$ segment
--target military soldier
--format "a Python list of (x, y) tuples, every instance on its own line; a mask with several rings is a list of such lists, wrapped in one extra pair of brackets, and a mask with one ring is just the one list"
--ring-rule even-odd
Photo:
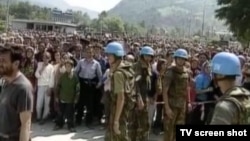
[(154, 50), (150, 47), (146, 46), (141, 49), (140, 54), (140, 60), (134, 65), (136, 81), (137, 86), (138, 86), (136, 91), (137, 93), (141, 98), (143, 102), (144, 106), (142, 109), (137, 109), (139, 108), (134, 109), (134, 114), (133, 121), (131, 129), (131, 140), (134, 141), (147, 141), (149, 137), (149, 130), (150, 126), (149, 124), (148, 109), (147, 105), (148, 101), (148, 94), (151, 89), (151, 82), (152, 70), (151, 63), (153, 59), (154, 54)]
[(105, 141), (128, 141), (130, 140), (128, 134), (128, 121), (129, 113), (135, 106), (135, 100), (132, 101), (132, 89), (134, 74), (133, 70), (132, 65), (126, 63), (122, 61), (123, 56), (125, 55), (123, 47), (120, 43), (114, 42), (112, 42), (107, 45), (105, 52), (106, 52), (108, 56), (108, 60), (111, 67), (110, 69), (111, 91), (110, 95), (108, 96), (109, 102), (109, 114), (107, 118), (108, 120), (108, 127), (106, 131), (105, 137)]
[(163, 81), (163, 97), (165, 105), (164, 104), (165, 112), (166, 116), (164, 120), (164, 129), (165, 127), (164, 136), (164, 141), (174, 141), (176, 137), (175, 136), (175, 126), (178, 124), (184, 124), (185, 122), (186, 108), (187, 97), (188, 85), (188, 80), (189, 76), (188, 71), (185, 67), (185, 62), (186, 62), (188, 58), (188, 54), (186, 50), (182, 49), (179, 49), (175, 51), (174, 56), (175, 66), (171, 66), (167, 71), (165, 75), (165, 77)]
[(226, 52), (223, 52), (216, 54), (212, 60), (212, 71), (214, 79), (218, 85), (220, 89), (223, 94), (219, 101), (216, 105), (213, 115), (212, 120), (210, 124), (230, 125), (233, 124), (248, 124), (250, 123), (249, 119), (250, 97), (250, 92), (247, 90), (241, 87), (237, 87), (235, 81), (237, 76), (241, 76), (241, 64), (239, 58), (234, 54)]

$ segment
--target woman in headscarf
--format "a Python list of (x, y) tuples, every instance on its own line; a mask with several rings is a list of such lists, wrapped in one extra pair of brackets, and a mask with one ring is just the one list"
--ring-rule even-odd
[[(37, 63), (34, 57), (34, 49), (32, 47), (28, 47), (26, 48), (25, 57), (24, 55), (25, 59), (24, 62), (23, 62), (21, 70), (24, 75), (29, 79), (33, 87), (34, 93), (33, 91), (34, 97), (33, 95), (34, 101), (34, 105), (36, 105), (36, 87), (37, 81), (35, 76), (35, 72), (37, 67)], [(32, 115), (33, 119), (37, 118), (35, 116), (36, 111), (34, 110), (37, 108), (34, 108), (33, 111), (33, 117)]]
[(31, 82), (35, 89), (36, 81), (34, 73), (37, 65), (35, 60), (34, 57), (34, 49), (31, 47), (27, 47), (25, 54), (25, 59), (23, 63), (23, 66), (22, 71), (24, 74)]
[(199, 62), (198, 58), (193, 57), (192, 59), (191, 57), (191, 65), (192, 77), (196, 77), (199, 73), (200, 72), (199, 67)]
[(197, 124), (201, 125), (205, 124), (205, 122), (207, 118), (208, 113), (209, 113), (208, 108), (206, 108), (206, 104), (196, 104), (208, 101), (208, 94), (213, 90), (210, 86), (212, 78), (211, 79), (210, 70), (209, 62), (207, 61), (203, 63), (203, 64), (201, 67), (201, 71), (195, 78), (194, 82), (196, 94), (195, 99), (195, 103), (192, 104), (193, 110), (191, 114), (191, 118), (190, 124)]

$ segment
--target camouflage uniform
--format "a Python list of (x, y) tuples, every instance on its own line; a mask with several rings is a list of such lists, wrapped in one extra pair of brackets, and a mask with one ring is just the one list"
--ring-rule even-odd
[(249, 96), (250, 98), (250, 92), (244, 88), (236, 87), (229, 90), (228, 90), (226, 94), (223, 95), (220, 99), (220, 100), (216, 105), (213, 115), (212, 120), (210, 124), (213, 125), (223, 125), (242, 124), (248, 124), (250, 123), (250, 119), (248, 119), (250, 116), (250, 101)]
[(176, 67), (172, 67), (168, 69), (165, 75), (165, 77), (163, 81), (163, 87), (165, 86), (169, 86), (168, 95), (169, 105), (173, 113), (173, 118), (171, 119), (167, 119), (165, 116), (164, 123), (164, 141), (174, 141), (176, 137), (175, 138), (176, 131), (175, 127), (176, 125), (185, 124), (186, 108), (187, 95), (188, 85), (188, 77), (189, 79), (188, 71), (185, 70), (183, 71), (178, 70)]
[[(108, 127), (106, 131), (105, 137), (105, 141), (130, 141), (130, 139), (128, 135), (128, 119), (131, 109), (135, 107), (135, 102), (132, 102), (129, 93), (126, 92), (129, 91), (126, 82), (127, 76), (121, 71), (117, 71), (120, 70), (120, 69), (128, 67), (123, 61), (113, 72), (114, 73), (110, 72), (111, 78), (111, 92), (108, 98), (109, 100), (109, 109), (108, 122), (107, 120)], [(125, 98), (124, 103), (123, 109), (120, 117), (119, 124), (119, 128), (121, 132), (121, 134), (117, 135), (113, 130), (115, 114), (116, 110), (117, 94), (121, 94), (123, 93)], [(135, 74), (131, 74), (132, 77)]]
[(148, 113), (148, 109), (147, 102), (148, 104), (147, 95), (148, 93), (151, 88), (151, 79), (152, 73), (151, 66), (146, 64), (142, 62), (139, 62), (134, 65), (136, 79), (139, 76), (141, 76), (140, 80), (136, 82), (137, 88), (136, 93), (137, 91), (137, 94), (141, 95), (142, 99), (144, 103), (144, 107), (142, 110), (134, 109), (133, 111), (134, 113), (132, 114), (130, 126), (129, 131), (131, 139), (131, 141), (147, 141), (149, 137), (149, 129), (150, 129)]

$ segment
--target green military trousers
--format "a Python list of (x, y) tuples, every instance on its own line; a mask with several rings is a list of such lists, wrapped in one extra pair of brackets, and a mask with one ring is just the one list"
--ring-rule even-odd
[(165, 115), (164, 122), (164, 140), (162, 141), (175, 141), (176, 139), (176, 125), (181, 125), (185, 124), (186, 110), (186, 108), (184, 107), (182, 108), (173, 108), (171, 109), (173, 113), (173, 117), (172, 119), (168, 119)]
[(129, 124), (129, 133), (131, 140), (132, 141), (147, 141), (149, 138), (149, 131), (150, 127), (149, 123), (148, 110), (146, 105), (142, 110), (139, 110), (135, 109), (131, 114), (130, 119), (131, 119)]

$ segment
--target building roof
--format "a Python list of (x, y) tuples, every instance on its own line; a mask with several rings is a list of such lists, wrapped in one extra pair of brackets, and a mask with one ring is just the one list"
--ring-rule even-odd
[(77, 25), (75, 24), (66, 23), (60, 22), (47, 21), (39, 20), (34, 20), (20, 19), (13, 19), (12, 22), (27, 23), (40, 23), (44, 24), (57, 25), (65, 26), (72, 27), (77, 27)]

